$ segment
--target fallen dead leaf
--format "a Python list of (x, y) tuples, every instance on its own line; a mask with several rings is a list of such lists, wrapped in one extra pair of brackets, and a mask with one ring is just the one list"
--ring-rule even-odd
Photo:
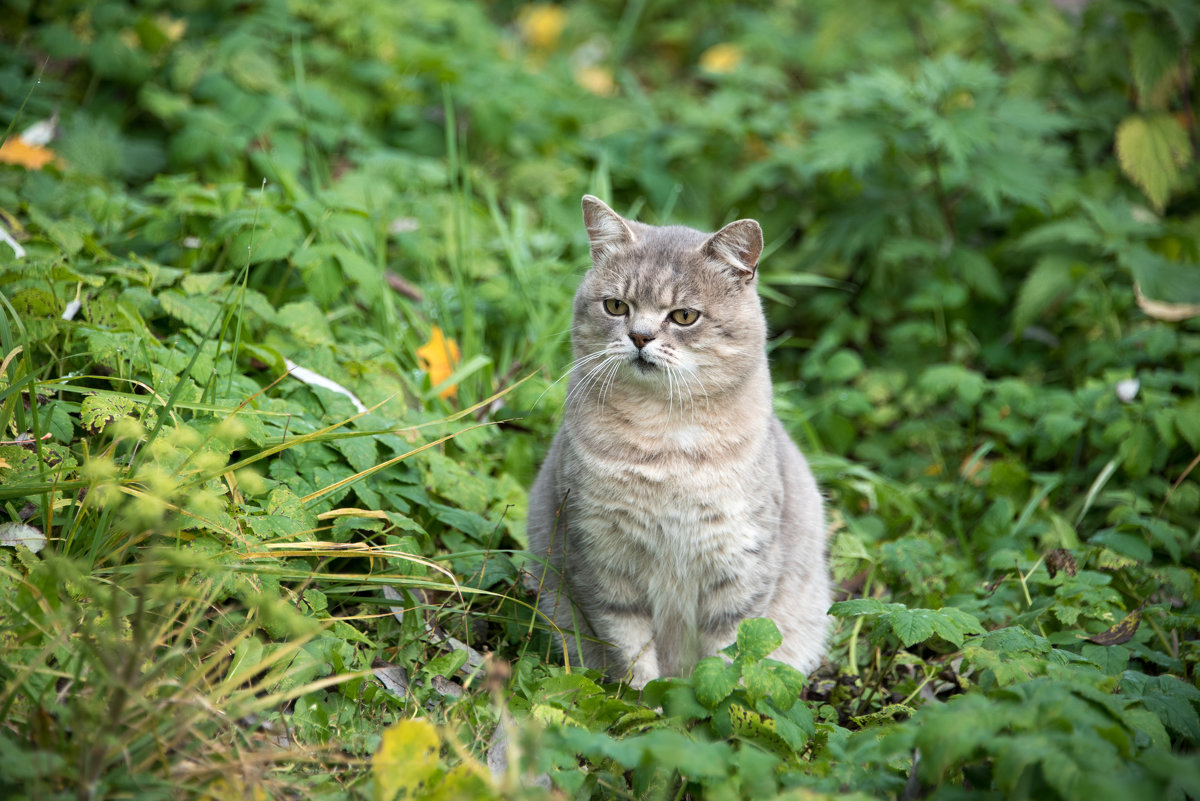
[(39, 170), (51, 163), (63, 164), (62, 160), (51, 150), (43, 146), (26, 143), (19, 135), (8, 139), (0, 147), (0, 163), (7, 163), (33, 170)]

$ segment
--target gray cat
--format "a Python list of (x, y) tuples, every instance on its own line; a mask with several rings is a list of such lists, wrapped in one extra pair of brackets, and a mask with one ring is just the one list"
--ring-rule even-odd
[(784, 642), (772, 656), (808, 673), (819, 664), (826, 645), (830, 591), (821, 496), (806, 462), (774, 414), (765, 343), (766, 326), (756, 291), (756, 267), (764, 242), (757, 222), (739, 219), (711, 235), (680, 226), (655, 227), (624, 219), (594, 196), (581, 201), (593, 262), (574, 299), (573, 363), (563, 422), (531, 491), (528, 526), (531, 550), (547, 562), (540, 575), (539, 607), (562, 631), (563, 644), (573, 659), (640, 687), (656, 677), (689, 673), (696, 661), (733, 642), (741, 619), (770, 616), (780, 627)]

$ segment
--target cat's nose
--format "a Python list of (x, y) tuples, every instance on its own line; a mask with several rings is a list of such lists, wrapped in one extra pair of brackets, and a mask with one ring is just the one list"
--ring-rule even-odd
[(649, 334), (632, 332), (628, 335), (635, 345), (639, 350), (645, 347), (647, 343), (653, 340), (655, 337)]

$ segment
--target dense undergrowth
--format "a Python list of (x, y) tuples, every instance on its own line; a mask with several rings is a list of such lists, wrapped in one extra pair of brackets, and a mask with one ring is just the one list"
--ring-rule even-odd
[[(552, 4), (283, 0), (200, 2), (16, 1), (0, 27), (0, 227), (0, 728), (0, 795), (6, 798), (625, 798), (1180, 798), (1200, 796), (1197, 572), (1200, 562), (1200, 242), (1195, 74), (1199, 10), (1186, 0), (1096, 0), (1075, 14), (1038, 2), (751, 2), (706, 6), (670, 0)], [(577, 200), (589, 190), (639, 219), (714, 228), (743, 215), (761, 220), (769, 242), (762, 269), (780, 414), (811, 459), (830, 501), (837, 627), (826, 665), (807, 680), (767, 658), (777, 634), (763, 620), (745, 624), (729, 656), (637, 693), (560, 662), (521, 582), (525, 491), (562, 410), (572, 291), (587, 262)], [(484, 764), (493, 741), (508, 742), (508, 769), (492, 776)], [(48, 146), (26, 130), (41, 119), (55, 122)]]

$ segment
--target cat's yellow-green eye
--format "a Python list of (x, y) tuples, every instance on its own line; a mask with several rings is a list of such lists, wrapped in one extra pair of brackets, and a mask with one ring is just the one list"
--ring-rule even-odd
[(623, 301), (616, 299), (610, 298), (604, 300), (604, 309), (610, 314), (616, 316), (621, 316), (626, 314), (629, 309), (628, 304)]
[(677, 324), (683, 326), (688, 326), (694, 324), (700, 315), (698, 311), (691, 309), (676, 309), (669, 314), (670, 318)]

